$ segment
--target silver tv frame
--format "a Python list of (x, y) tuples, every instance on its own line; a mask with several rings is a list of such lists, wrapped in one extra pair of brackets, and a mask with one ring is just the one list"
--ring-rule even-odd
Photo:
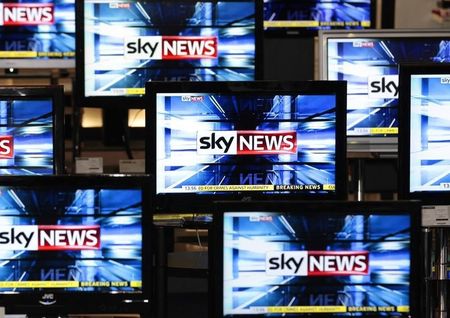
[[(327, 44), (329, 39), (349, 39), (347, 40), (360, 39), (407, 38), (429, 38), (433, 37), (440, 38), (447, 38), (450, 42), (450, 29), (385, 29), (381, 30), (354, 30), (350, 31), (342, 30), (323, 30), (319, 31), (319, 75), (321, 80), (328, 80), (328, 48)], [(396, 155), (398, 148), (398, 137), (370, 136), (347, 136), (347, 152), (365, 152), (386, 153), (390, 155)]]

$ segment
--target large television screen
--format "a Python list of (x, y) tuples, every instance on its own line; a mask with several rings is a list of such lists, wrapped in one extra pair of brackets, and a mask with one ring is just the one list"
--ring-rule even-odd
[(288, 34), (311, 33), (318, 30), (339, 29), (348, 29), (348, 30), (374, 28), (375, 5), (373, 0), (298, 0), (294, 1), (282, 0), (264, 0), (264, 27), (265, 33), (269, 34), (278, 31)]
[(11, 87), (0, 87), (0, 175), (39, 175), (61, 173), (64, 169), (64, 161), (62, 127), (62, 115), (63, 111), (62, 98), (62, 87)]
[(440, 196), (445, 199), (450, 190), (449, 165), (450, 158), (448, 152), (450, 145), (450, 140), (447, 131), (449, 122), (445, 115), (450, 107), (450, 65), (400, 65), (400, 78), (403, 89), (400, 95), (400, 101), (403, 108), (401, 119), (404, 131), (400, 134), (401, 148), (400, 155), (403, 184), (407, 196), (433, 200)]
[(450, 32), (444, 30), (438, 31), (407, 31), (383, 30), (383, 34), (376, 31), (362, 31), (349, 33), (335, 32), (322, 32), (321, 74), (323, 79), (338, 80), (346, 80), (348, 84), (347, 117), (347, 135), (349, 139), (349, 150), (362, 151), (370, 150), (396, 152), (397, 148), (398, 124), (398, 63), (419, 62), (424, 63), (429, 62), (450, 63)]
[(217, 317), (296, 317), (300, 316), (317, 317), (415, 317), (417, 295), (413, 295), (416, 281), (417, 259), (414, 251), (418, 226), (417, 217), (420, 213), (418, 205), (392, 203), (382, 205), (338, 203), (307, 204), (296, 202), (290, 204), (277, 202), (248, 204), (244, 203), (228, 204), (221, 201), (217, 217), (221, 223), (218, 233), (221, 244), (218, 250), (219, 276)]
[(345, 166), (342, 161), (340, 143), (344, 108), (342, 102), (345, 98), (345, 82), (304, 82), (279, 84), (267, 82), (217, 83), (214, 87), (204, 83), (161, 85), (149, 83), (147, 88), (151, 95), (148, 105), (153, 116), (148, 120), (155, 140), (149, 147), (147, 163), (155, 163), (148, 168), (156, 177), (156, 195), (194, 194), (199, 195), (241, 195), (246, 196), (280, 194), (311, 196), (334, 196), (342, 190), (339, 177)]
[(161, 1), (112, 1), (86, 0), (79, 3), (80, 15), (79, 28), (80, 52), (80, 81), (83, 85), (82, 98), (114, 97), (138, 97), (144, 95), (146, 82), (150, 80), (171, 81), (233, 81), (254, 80), (256, 76), (256, 68), (258, 1), (240, 0), (230, 0), (220, 1), (214, 0), (192, 1), (177, 0)]
[[(58, 301), (58, 294), (139, 294), (143, 294), (143, 246), (149, 247), (143, 238), (143, 216), (148, 212), (144, 206), (143, 184), (126, 178), (112, 177), (103, 177), (96, 180), (92, 177), (81, 178), (40, 176), (27, 183), (27, 177), (21, 177), (1, 186), (0, 215), (0, 305), (10, 294), (29, 295), (55, 293), (53, 301)], [(25, 305), (26, 300), (22, 299), (17, 303)], [(46, 299), (40, 299), (41, 304)]]
[(75, 0), (16, 0), (14, 1), (0, 1), (0, 67), (9, 68), (73, 68), (75, 64)]

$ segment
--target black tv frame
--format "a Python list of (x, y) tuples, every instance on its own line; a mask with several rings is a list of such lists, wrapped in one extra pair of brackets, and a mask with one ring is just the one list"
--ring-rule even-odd
[[(346, 90), (346, 81), (317, 81), (289, 82), (267, 81), (251, 81), (249, 82), (147, 82), (146, 89), (146, 121), (147, 125), (146, 152), (146, 173), (152, 174), (152, 193), (155, 197), (158, 213), (163, 213), (168, 210), (181, 210), (189, 206), (193, 209), (206, 210), (211, 209), (211, 204), (219, 198), (238, 200), (292, 200), (305, 198), (315, 200), (334, 199), (343, 200), (347, 199), (347, 174), (345, 128)], [(300, 193), (282, 194), (271, 194), (253, 193), (253, 191), (216, 195), (212, 194), (174, 193), (156, 194), (157, 172), (156, 152), (157, 146), (157, 120), (156, 97), (157, 93), (211, 93), (234, 94), (283, 94), (288, 93), (317, 95), (330, 94), (336, 95), (336, 109), (335, 179), (335, 192), (322, 194), (304, 194)]]
[[(263, 24), (263, 31), (265, 37), (276, 37), (280, 38), (297, 37), (312, 37), (317, 36), (320, 30), (327, 30), (329, 29), (321, 29), (319, 26), (318, 29), (310, 29), (298, 27), (288, 27), (272, 28), (264, 29), (264, 22)], [(377, 2), (378, 0), (371, 0), (370, 3), (370, 15), (371, 28), (363, 28), (359, 29), (355, 28), (347, 29), (340, 27), (335, 27), (329, 30), (341, 30), (351, 32), (355, 30), (359, 30), (376, 29)], [(292, 3), (294, 1), (286, 0), (274, 0), (278, 2)], [(263, 23), (264, 21), (264, 5), (263, 7)], [(305, 0), (295, 0), (301, 2)]]
[[(140, 96), (86, 96), (84, 84), (85, 80), (85, 66), (84, 19), (84, 0), (77, 1), (76, 0), (76, 7), (76, 80), (77, 84), (76, 95), (77, 104), (81, 107), (121, 108), (145, 108), (145, 102), (144, 95)], [(254, 79), (257, 80), (263, 79), (263, 54), (262, 11), (262, 1), (255, 1), (255, 60)], [(187, 2), (197, 2), (197, 0), (181, 0)], [(220, 0), (206, 0), (216, 2)]]
[(399, 174), (398, 178), (399, 190), (399, 197), (403, 199), (416, 199), (421, 200), (426, 204), (450, 204), (450, 191), (426, 191), (410, 192), (410, 135), (411, 129), (410, 125), (411, 105), (411, 75), (448, 75), (450, 78), (450, 64), (432, 63), (408, 63), (399, 65), (399, 88), (399, 105), (400, 109), (399, 114)]
[[(57, 191), (63, 189), (92, 189), (96, 188), (119, 189), (133, 188), (142, 190), (142, 293), (131, 293), (123, 292), (119, 293), (93, 292), (59, 292), (33, 291), (14, 294), (0, 294), (0, 306), (5, 307), (7, 314), (45, 315), (89, 314), (108, 313), (146, 313), (145, 318), (149, 313), (153, 299), (152, 276), (152, 239), (152, 203), (149, 199), (149, 185), (148, 176), (135, 176), (116, 174), (110, 175), (77, 175), (55, 176), (10, 176), (2, 178), (0, 187), (12, 187), (30, 189), (53, 189)], [(43, 305), (39, 304), (45, 295), (52, 295), (55, 304)]]
[(65, 170), (64, 136), (64, 90), (62, 85), (39, 86), (4, 86), (0, 87), (0, 100), (4, 100), (8, 99), (15, 100), (29, 100), (46, 99), (51, 98), (53, 102), (53, 112), (52, 116), (53, 126), (53, 174), (64, 174)]
[[(329, 212), (333, 214), (362, 213), (390, 214), (407, 212), (411, 217), (411, 245), (410, 298), (410, 315), (404, 317), (419, 318), (422, 311), (421, 294), (420, 288), (425, 281), (421, 259), (423, 260), (420, 237), (420, 225), (421, 205), (419, 201), (368, 201), (364, 202), (352, 201), (322, 201), (317, 203), (305, 201), (270, 201), (264, 202), (260, 201), (248, 202), (216, 201), (213, 205), (215, 210), (211, 245), (216, 247), (210, 254), (210, 262), (211, 278), (209, 288), (212, 295), (210, 301), (210, 315), (218, 318), (225, 317), (223, 311), (223, 217), (225, 212), (275, 212), (301, 214), (303, 209), (310, 215), (316, 212)], [(332, 314), (285, 314), (286, 317), (313, 317), (330, 318)], [(261, 315), (232, 315), (232, 317), (239, 318), (253, 317), (257, 318), (268, 317), (262, 313)], [(360, 317), (379, 317), (378, 313), (368, 313)], [(348, 317), (345, 315), (339, 314), (332, 317)]]

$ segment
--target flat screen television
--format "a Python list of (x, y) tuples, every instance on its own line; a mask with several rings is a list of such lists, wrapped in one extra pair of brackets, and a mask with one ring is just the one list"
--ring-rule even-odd
[(64, 158), (63, 115), (64, 108), (63, 103), (63, 86), (2, 86), (0, 90), (0, 175), (30, 175), (59, 174), (64, 172)]
[(446, 30), (366, 30), (360, 31), (356, 30), (350, 33), (341, 31), (325, 31), (320, 34), (320, 71), (322, 79), (337, 80), (348, 80), (347, 119), (348, 151), (397, 152), (398, 122), (398, 63), (418, 62), (423, 63), (429, 62), (450, 63), (450, 32)]
[(258, 33), (262, 28), (262, 2), (246, 0), (213, 0), (117, 1), (86, 0), (77, 2), (78, 17), (77, 24), (78, 44), (77, 66), (80, 97), (84, 106), (98, 106), (102, 102), (112, 105), (130, 105), (136, 107), (142, 106), (142, 97), (145, 92), (145, 83), (150, 80), (167, 81), (244, 81), (260, 78), (259, 59), (261, 39)]
[(450, 191), (449, 164), (450, 156), (448, 152), (450, 146), (448, 110), (450, 110), (450, 65), (414, 65), (400, 65), (400, 84), (402, 88), (400, 94), (400, 102), (401, 110), (400, 114), (401, 128), (399, 148), (400, 174), (403, 196), (421, 199), (431, 203), (437, 203), (442, 200), (450, 204), (448, 197)]
[(214, 274), (213, 289), (215, 296), (214, 317), (406, 317), (420, 317), (418, 284), (420, 280), (418, 235), (420, 231), (420, 204), (416, 202), (397, 201), (371, 202), (287, 202), (274, 201), (270, 202), (216, 202), (216, 253), (212, 256)]
[(150, 228), (152, 213), (149, 207), (146, 177), (113, 176), (45, 176), (29, 177), (19, 176), (2, 178), (0, 208), (0, 306), (5, 307), (7, 313), (32, 314), (110, 313), (137, 312), (147, 306), (150, 299), (151, 255), (151, 241)]
[(294, 35), (303, 34), (316, 34), (318, 30), (341, 29), (351, 30), (360, 29), (374, 28), (375, 24), (375, 0), (268, 0), (264, 0), (263, 12), (264, 14), (264, 33), (268, 35), (273, 34), (290, 34)]
[(250, 82), (148, 82), (146, 86), (148, 136), (147, 140), (146, 165), (147, 172), (155, 176), (154, 189), (158, 202), (164, 205), (184, 205), (190, 200), (192, 205), (203, 204), (209, 207), (211, 200), (221, 196), (235, 199), (303, 197), (314, 198), (335, 198), (344, 199), (346, 195), (345, 132), (345, 99), (346, 85), (344, 81), (313, 82), (288, 82), (256, 81)]
[(75, 0), (15, 0), (13, 1), (0, 1), (0, 68), (75, 68)]

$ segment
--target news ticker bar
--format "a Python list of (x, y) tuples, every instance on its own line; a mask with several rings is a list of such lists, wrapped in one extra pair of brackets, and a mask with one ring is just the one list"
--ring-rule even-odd
[(318, 185), (314, 184), (312, 185), (221, 185), (195, 186), (197, 185), (181, 186), (184, 191), (206, 192), (217, 191), (301, 191), (299, 190), (306, 191), (316, 190), (319, 191), (335, 191), (335, 184), (330, 184)]
[(28, 58), (49, 57), (75, 57), (75, 52), (47, 52), (25, 51), (0, 51), (0, 58)]
[(356, 128), (352, 131), (354, 131), (356, 135), (361, 134), (370, 134), (374, 135), (381, 134), (398, 134), (398, 127), (389, 127), (385, 128), (375, 127), (373, 128)]
[(410, 309), (409, 306), (288, 306), (273, 306), (269, 307), (250, 307), (250, 311), (253, 313), (330, 313), (369, 312), (388, 312), (405, 313), (409, 313)]
[(115, 88), (110, 90), (110, 91), (112, 94), (121, 95), (125, 95), (123, 94), (130, 95), (141, 95), (145, 94), (145, 88)]
[(347, 22), (343, 21), (335, 21), (323, 22), (311, 20), (301, 21), (297, 21), (281, 20), (273, 21), (266, 20), (264, 23), (264, 27), (269, 28), (295, 27), (300, 28), (331, 26), (341, 27), (344, 26), (352, 26), (356, 27), (360, 26), (366, 28), (371, 26), (371, 21), (351, 21)]
[(142, 281), (100, 281), (96, 282), (84, 281), (4, 281), (0, 283), (0, 289), (3, 288), (73, 288), (96, 287), (121, 287), (142, 288)]

